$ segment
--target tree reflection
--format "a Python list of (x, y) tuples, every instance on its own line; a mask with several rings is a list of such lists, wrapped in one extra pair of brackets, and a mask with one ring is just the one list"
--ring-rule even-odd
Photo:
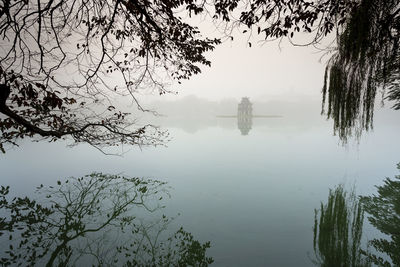
[[(368, 219), (371, 224), (388, 237), (389, 238), (377, 238), (370, 241), (370, 244), (380, 253), (386, 254), (386, 258), (390, 257), (392, 263), (380, 256), (371, 254), (371, 253), (368, 254), (375, 265), (382, 266), (400, 266), (400, 175), (396, 175), (394, 179), (385, 178), (383, 186), (377, 186), (378, 191), (376, 195), (369, 196), (360, 198), (363, 204), (364, 204), (365, 210), (369, 215)], [(396, 166), (400, 171), (400, 163)]]
[(370, 266), (369, 260), (364, 255), (360, 246), (361, 241), (364, 213), (362, 207), (353, 192), (349, 194), (344, 191), (343, 186), (339, 185), (335, 190), (330, 190), (327, 204), (321, 203), (320, 210), (315, 210), (314, 236), (313, 243), (316, 259), (312, 261), (317, 265), (326, 267), (330, 266), (335, 267), (339, 266), (343, 267), (350, 266)]
[[(9, 187), (0, 187), (0, 219), (1, 265), (58, 266), (166, 266), (206, 266), (214, 261), (205, 255), (210, 245), (209, 241), (203, 244), (195, 240), (192, 235), (181, 228), (175, 232), (167, 231), (168, 226), (173, 219), (161, 214), (163, 198), (168, 194), (166, 184), (158, 181), (95, 173), (81, 178), (71, 178), (63, 182), (58, 181), (56, 187), (40, 185), (37, 192), (45, 196), (39, 200), (18, 197), (11, 199), (9, 195)], [(139, 218), (146, 217), (147, 221)]]

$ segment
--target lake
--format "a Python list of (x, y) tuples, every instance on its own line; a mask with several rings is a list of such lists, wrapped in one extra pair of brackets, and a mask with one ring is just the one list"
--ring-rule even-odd
[[(49, 143), (45, 142), (33, 143), (26, 140), (22, 145), (0, 156), (1, 184), (11, 186), (11, 195), (33, 195), (35, 187), (41, 184), (48, 185), (72, 176), (78, 177), (95, 171), (105, 173), (157, 179), (168, 183), (170, 195), (163, 213), (176, 217), (174, 225), (183, 227), (201, 242), (211, 241), (211, 246), (207, 251), (207, 255), (213, 257), (215, 266), (311, 266), (314, 258), (313, 241), (314, 210), (320, 207), (320, 203), (327, 201), (329, 190), (342, 183), (347, 188), (354, 187), (357, 195), (368, 195), (376, 192), (375, 185), (381, 185), (384, 178), (397, 175), (396, 165), (400, 160), (400, 142), (398, 136), (400, 125), (393, 112), (385, 110), (376, 114), (374, 131), (363, 136), (359, 144), (352, 142), (344, 147), (333, 134), (332, 123), (319, 116), (287, 114), (279, 118), (253, 118), (251, 128), (245, 136), (238, 128), (236, 118), (185, 118), (192, 126), (201, 121), (201, 127), (185, 127), (186, 123), (170, 123), (171, 118), (166, 118), (159, 123), (168, 129), (172, 140), (164, 147), (124, 148), (126, 152), (123, 156), (108, 156), (87, 145), (83, 145), (67, 148), (64, 142)], [(363, 240), (367, 240), (380, 233), (366, 223)]]

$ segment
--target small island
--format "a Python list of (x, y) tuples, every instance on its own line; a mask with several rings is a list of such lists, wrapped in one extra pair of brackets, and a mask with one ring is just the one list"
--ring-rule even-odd
[(238, 122), (238, 128), (241, 132), (242, 135), (248, 135), (248, 134), (252, 127), (252, 119), (255, 118), (280, 118), (283, 116), (275, 115), (253, 115), (253, 105), (250, 101), (249, 97), (242, 97), (241, 101), (238, 105), (238, 108), (237, 115), (218, 115), (215, 117), (222, 118), (237, 118)]

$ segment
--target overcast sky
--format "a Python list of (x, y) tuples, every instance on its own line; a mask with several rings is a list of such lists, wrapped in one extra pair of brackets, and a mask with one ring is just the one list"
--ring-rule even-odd
[[(243, 29), (238, 29), (234, 35), (234, 41), (225, 41), (214, 50), (208, 54), (208, 58), (212, 63), (211, 67), (202, 67), (202, 73), (187, 81), (183, 81), (181, 85), (173, 84), (170, 89), (179, 92), (177, 96), (171, 95), (162, 97), (168, 99), (175, 99), (190, 95), (194, 95), (212, 100), (217, 100), (225, 98), (232, 98), (239, 99), (244, 96), (263, 101), (273, 100), (295, 100), (299, 95), (320, 98), (324, 72), (326, 56), (321, 63), (322, 53), (312, 46), (302, 47), (296, 47), (285, 41), (280, 43), (277, 41), (261, 44), (252, 39), (252, 47), (248, 46), (246, 35), (241, 33)], [(221, 36), (214, 30), (209, 30), (213, 27), (202, 25), (208, 21), (198, 23), (204, 36)], [(297, 43), (305, 42), (310, 35), (302, 35), (297, 37)]]
[(192, 94), (214, 100), (226, 97), (230, 97), (239, 98), (243, 96), (248, 96), (252, 98), (262, 98), (262, 99), (274, 96), (280, 98), (289, 98), (304, 94), (316, 96), (320, 96), (322, 85), (324, 69), (324, 64), (320, 62), (321, 54), (316, 51), (313, 47), (294, 47), (289, 44), (283, 45), (280, 50), (277, 42), (273, 42), (262, 45), (254, 45), (250, 49), (245, 42), (234, 42), (227, 42), (221, 45), (208, 56), (213, 65), (209, 68), (203, 68), (203, 72), (190, 80), (184, 82), (179, 86), (174, 86), (181, 96)]

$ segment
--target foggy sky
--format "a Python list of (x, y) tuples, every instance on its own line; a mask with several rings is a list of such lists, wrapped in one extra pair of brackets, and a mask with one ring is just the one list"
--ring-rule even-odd
[(312, 47), (292, 47), (286, 44), (280, 52), (278, 42), (273, 42), (260, 46), (249, 48), (245, 44), (238, 41), (223, 44), (210, 54), (209, 58), (213, 65), (209, 68), (203, 68), (203, 73), (184, 83), (180, 86), (173, 87), (179, 91), (179, 95), (183, 95), (192, 94), (214, 100), (227, 97), (233, 97), (238, 98), (244, 96), (248, 96), (254, 99), (267, 100), (271, 97), (282, 99), (292, 98), (297, 95), (308, 95), (319, 96), (321, 91), (324, 71), (324, 64), (318, 62), (322, 54), (316, 54)]
[[(250, 39), (238, 29), (234, 35), (234, 41), (225, 41), (212, 52), (207, 53), (207, 57), (211, 62), (211, 67), (201, 66), (202, 73), (195, 76), (181, 84), (175, 83), (168, 88), (178, 93), (159, 96), (142, 96), (146, 102), (149, 98), (158, 100), (167, 99), (172, 100), (181, 98), (189, 95), (193, 95), (211, 100), (220, 100), (226, 98), (234, 98), (238, 100), (243, 96), (247, 96), (254, 100), (266, 101), (275, 100), (295, 100), (300, 96), (307, 96), (320, 99), (326, 61), (330, 56), (323, 57), (324, 53), (312, 46), (301, 47), (292, 45), (285, 39), (281, 41), (278, 40), (266, 43), (260, 43), (260, 36), (254, 36)], [(212, 31), (212, 26), (200, 28), (204, 37), (221, 37), (220, 33)], [(309, 35), (302, 34), (295, 41), (299, 43), (306, 43)], [(251, 48), (248, 44), (249, 39), (253, 43)], [(200, 22), (197, 26), (203, 25)]]

